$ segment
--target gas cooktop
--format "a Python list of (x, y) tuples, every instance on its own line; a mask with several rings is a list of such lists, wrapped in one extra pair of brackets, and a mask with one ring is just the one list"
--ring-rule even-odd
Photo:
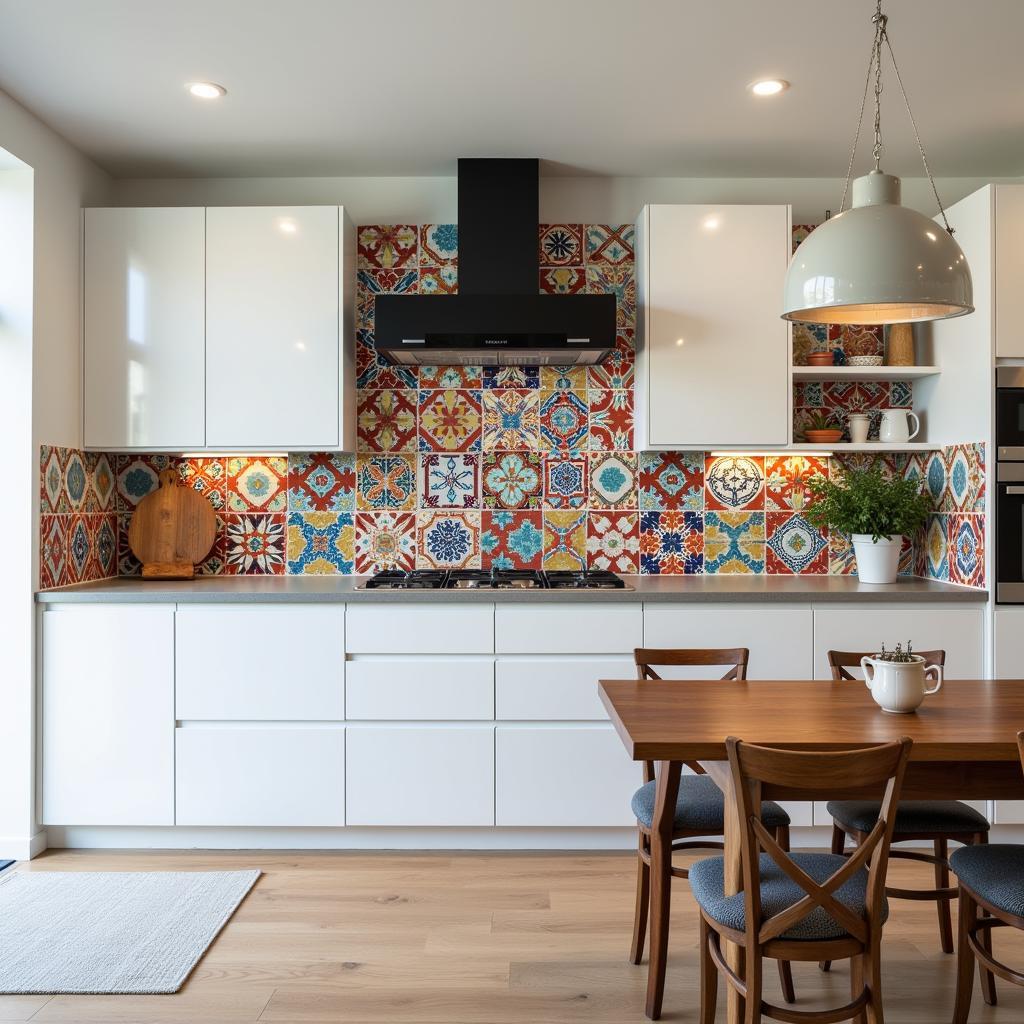
[(382, 572), (357, 585), (357, 589), (372, 590), (426, 590), (459, 589), (493, 590), (506, 589), (539, 590), (607, 589), (632, 590), (622, 578), (609, 571), (601, 570), (577, 571), (551, 571), (494, 569), (490, 570), (421, 570), (403, 571), (399, 570)]

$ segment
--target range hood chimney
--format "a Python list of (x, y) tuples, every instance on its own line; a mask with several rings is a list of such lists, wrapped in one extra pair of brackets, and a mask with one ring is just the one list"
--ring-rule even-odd
[(381, 295), (375, 299), (375, 343), (378, 352), (390, 362), (407, 365), (580, 365), (596, 363), (614, 347), (616, 331), (615, 297), (610, 295), (539, 295), (538, 228), (539, 161), (534, 159), (459, 159), (458, 166), (459, 294), (440, 296)]

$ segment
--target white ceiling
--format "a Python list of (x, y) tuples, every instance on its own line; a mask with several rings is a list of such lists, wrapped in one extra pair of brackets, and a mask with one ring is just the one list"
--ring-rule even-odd
[[(845, 169), (870, 48), (872, 0), (290, 0), (0, 0), (0, 86), (117, 176), (451, 175), (457, 156), (541, 156), (549, 173), (708, 177), (805, 177), (842, 175)], [(1024, 0), (889, 0), (890, 34), (935, 173), (943, 177), (1024, 175)], [(896, 84), (890, 76), (883, 107), (887, 171), (918, 175), (920, 166)], [(794, 87), (780, 98), (756, 100), (743, 87), (767, 74), (788, 78)], [(185, 81), (217, 80), (230, 90), (224, 101), (203, 104), (185, 93)]]

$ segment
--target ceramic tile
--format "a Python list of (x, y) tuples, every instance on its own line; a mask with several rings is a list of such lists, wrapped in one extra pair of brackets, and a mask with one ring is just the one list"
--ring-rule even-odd
[(420, 387), (424, 389), (440, 390), (461, 389), (480, 389), (483, 382), (483, 368), (478, 365), (465, 365), (463, 366), (422, 366), (418, 368)]
[(362, 269), (357, 271), (356, 284), (357, 292), (361, 292), (364, 298), (384, 294), (401, 294), (416, 293), (418, 289), (418, 270), (414, 267), (404, 267), (400, 268), (374, 269)]
[(291, 453), (288, 458), (288, 507), (290, 511), (310, 512), (317, 511), (341, 512), (355, 510), (356, 483), (355, 456), (345, 453)]
[(538, 569), (542, 568), (543, 542), (542, 512), (536, 511), (485, 510), (482, 514), (482, 529), (480, 543), (483, 568), (512, 569)]
[(361, 269), (370, 268), (382, 268), (393, 269), (417, 264), (417, 254), (418, 231), (415, 225), (373, 225), (358, 227), (357, 232), (357, 267)]
[(824, 408), (825, 404), (824, 398), (823, 383), (819, 381), (796, 381), (794, 385), (794, 408)]
[(502, 388), (525, 389), (537, 389), (540, 385), (540, 367), (500, 366), (500, 367), (483, 367), (483, 389), (498, 389)]
[(357, 445), (360, 452), (416, 451), (417, 446), (417, 392), (413, 390), (360, 390), (357, 394)]
[(568, 454), (549, 454), (544, 459), (544, 489), (543, 504), (545, 509), (556, 510), (578, 509), (586, 506), (588, 499), (588, 462), (585, 454)]
[(45, 514), (40, 517), (40, 589), (48, 589), (65, 585), (70, 582), (68, 544), (68, 536), (73, 516), (62, 513), (60, 514)]
[(287, 537), (287, 570), (289, 574), (327, 575), (352, 573), (355, 559), (355, 531), (352, 513), (316, 512), (293, 512), (288, 514)]
[(571, 391), (540, 391), (540, 429), (542, 449), (552, 452), (575, 452), (587, 446), (589, 407), (586, 399)]
[(419, 455), (419, 477), (418, 488), (420, 508), (475, 508), (480, 506), (480, 455), (473, 453), (432, 453)]
[(906, 536), (902, 537), (901, 547), (898, 564), (898, 574), (902, 576), (912, 576), (914, 573), (915, 557), (915, 548), (913, 538)]
[(704, 530), (703, 515), (699, 512), (676, 510), (644, 511), (639, 514), (639, 572), (645, 575), (670, 575), (699, 574), (704, 571)]
[(587, 540), (587, 569), (609, 570), (617, 573), (636, 574), (639, 570), (638, 562), (640, 541), (638, 513), (619, 510), (592, 511), (588, 515)]
[(616, 298), (616, 320), (619, 329), (634, 329), (636, 325), (636, 300), (635, 277), (632, 265), (617, 266), (600, 264), (588, 264), (585, 269), (586, 281), (586, 290), (588, 294), (613, 294)]
[(419, 264), (424, 267), (438, 267), (458, 265), (458, 228), (456, 224), (426, 224), (419, 227)]
[(258, 512), (269, 513), (284, 512), (287, 508), (287, 485), (288, 461), (286, 457), (276, 456), (230, 457), (226, 461), (227, 483), (227, 510), (231, 512)]
[(859, 382), (843, 380), (825, 382), (823, 386), (824, 405), (833, 412), (864, 412), (883, 409), (889, 406), (890, 389), (888, 382)]
[(889, 403), (891, 408), (900, 408), (913, 409), (913, 390), (911, 382), (901, 381), (894, 381), (890, 383), (889, 394)]
[(481, 406), (482, 396), (480, 390), (462, 389), (446, 389), (442, 390), (424, 390), (419, 392), (419, 446), (421, 451), (479, 451), (481, 447)]
[(553, 294), (579, 294), (585, 292), (587, 284), (586, 273), (582, 267), (566, 267), (558, 267), (542, 268), (539, 272), (539, 289), (542, 293)]
[(985, 547), (982, 517), (974, 514), (953, 513), (947, 516), (947, 533), (950, 582), (976, 587), (985, 587)]
[(846, 355), (884, 355), (884, 345), (882, 327), (855, 325), (828, 325), (828, 340), (831, 346), (841, 349)]
[(588, 263), (603, 263), (617, 265), (630, 263), (634, 257), (634, 239), (635, 231), (632, 224), (619, 225), (585, 225), (585, 258)]
[(763, 456), (724, 456), (716, 457), (708, 455), (705, 460), (704, 480), (705, 486), (704, 500), (706, 510), (762, 510), (765, 506), (765, 460)]
[(806, 455), (780, 457), (765, 457), (765, 507), (769, 510), (788, 510), (799, 511), (815, 504), (815, 499), (809, 488), (809, 481), (816, 477), (829, 477), (828, 460)]
[(856, 575), (856, 569), (855, 556), (851, 540), (849, 535), (830, 530), (828, 541), (829, 545), (829, 574), (841, 576), (846, 575)]
[(575, 392), (585, 399), (587, 389), (588, 379), (586, 366), (542, 366), (540, 370), (540, 385), (543, 391), (567, 390)]
[(171, 457), (164, 455), (130, 455), (124, 454), (115, 456), (116, 492), (115, 507), (118, 512), (131, 512), (138, 504), (140, 500), (159, 486), (159, 473), (171, 465)]
[(946, 502), (947, 476), (947, 468), (941, 452), (934, 452), (929, 455), (925, 468), (924, 477), (927, 489), (933, 500), (936, 510), (942, 510)]
[(765, 513), (745, 511), (714, 511), (705, 513), (704, 554), (704, 572), (711, 574), (759, 574), (765, 572)]
[(766, 536), (765, 569), (768, 574), (827, 574), (829, 567), (829, 546), (826, 532), (811, 525), (802, 514), (786, 511), (768, 511), (766, 515)]
[(132, 553), (128, 540), (128, 534), (131, 518), (131, 513), (117, 513), (117, 576), (135, 577), (141, 574), (141, 565)]
[(73, 449), (68, 455), (65, 465), (64, 484), (71, 512), (80, 512), (84, 509), (89, 482), (88, 475), (83, 454)]
[(225, 534), (225, 556), (224, 575), (284, 575), (286, 567), (285, 533), (287, 517), (285, 513), (257, 513), (243, 514), (228, 512), (222, 514)]
[(635, 377), (635, 351), (633, 345), (632, 331), (621, 330), (617, 338), (615, 348), (598, 364), (587, 368), (587, 387), (593, 390), (611, 390), (633, 389)]
[[(217, 530), (212, 548), (200, 564), (195, 567), (196, 574), (200, 576), (216, 576), (225, 574), (227, 562), (227, 546), (228, 540), (227, 527), (222, 515), (217, 516)], [(129, 552), (128, 559), (134, 560)]]
[(589, 412), (589, 431), (588, 448), (593, 451), (608, 451), (613, 450), (628, 451), (633, 449), (634, 408), (632, 391), (624, 390), (593, 390), (588, 392)]
[(416, 514), (395, 512), (378, 512), (370, 513), (358, 512), (355, 517), (355, 570), (358, 575), (369, 575), (384, 571), (414, 569), (416, 560)]
[(424, 268), (419, 271), (418, 290), (420, 294), (434, 295), (453, 294), (458, 293), (458, 268), (454, 266), (442, 266), (444, 267)]
[(587, 536), (588, 514), (584, 511), (551, 511), (543, 513), (544, 551), (543, 565), (546, 570), (584, 570), (587, 564)]
[(90, 580), (104, 579), (116, 575), (117, 571), (117, 516), (113, 511), (86, 515), (89, 538), (90, 550), (83, 578)]
[(86, 457), (88, 473), (88, 488), (86, 500), (86, 509), (91, 512), (108, 512), (114, 509), (115, 478), (110, 459), (105, 453), (87, 453)]
[(493, 509), (536, 509), (541, 506), (543, 481), (542, 462), (540, 455), (532, 452), (488, 452), (483, 455), (482, 477), (483, 506)]
[(480, 530), (480, 511), (426, 511), (417, 514), (416, 558), (418, 568), (448, 568), (452, 569), (479, 568), (481, 564)]
[(482, 445), (484, 450), (535, 451), (540, 443), (539, 392), (535, 390), (489, 389), (482, 392), (483, 418)]
[(641, 510), (677, 510), (702, 511), (704, 506), (704, 471), (705, 455), (700, 452), (641, 452), (639, 456), (639, 488), (638, 503)]
[(400, 389), (417, 387), (418, 379), (417, 367), (395, 366), (384, 361), (377, 353), (374, 344), (372, 330), (368, 331), (357, 331), (356, 344), (356, 363), (357, 387), (362, 388)]
[(637, 454), (630, 452), (592, 452), (588, 454), (589, 469), (590, 493), (589, 502), (591, 509), (637, 509)]
[(363, 511), (401, 510), (411, 511), (416, 509), (416, 468), (413, 456), (392, 454), (388, 455), (358, 455), (356, 461), (357, 492), (356, 508)]
[(40, 451), (41, 487), (40, 496), (40, 512), (44, 514), (49, 513), (66, 513), (70, 508), (64, 488), (64, 461), (69, 453), (67, 449), (42, 444)]
[(583, 224), (540, 224), (538, 228), (539, 238), (539, 259), (541, 267), (582, 266), (584, 259)]
[(188, 458), (179, 460), (178, 467), (179, 475), (183, 485), (191, 488), (208, 500), (216, 512), (222, 509), (226, 506), (227, 484), (226, 460), (220, 458)]

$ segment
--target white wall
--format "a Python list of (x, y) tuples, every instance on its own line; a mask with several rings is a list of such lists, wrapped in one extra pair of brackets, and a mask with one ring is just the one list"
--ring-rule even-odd
[[(0, 393), (5, 449), (5, 501), (0, 504), (0, 533), (9, 545), (0, 579), (0, 620), (3, 624), (0, 659), (0, 857), (27, 857), (36, 833), (33, 796), (34, 678), (34, 616), (32, 595), (38, 581), (39, 445), (42, 441), (70, 445), (80, 444), (79, 322), (80, 304), (80, 206), (109, 202), (110, 178), (6, 94), (0, 92), (0, 148), (28, 167), (6, 159), (7, 224), (19, 233), (17, 274), (18, 312), (0, 338), (0, 375), (13, 368)], [(31, 260), (32, 275), (26, 273), (25, 259)], [(31, 181), (32, 195), (23, 194)], [(16, 251), (8, 238), (8, 251)]]

